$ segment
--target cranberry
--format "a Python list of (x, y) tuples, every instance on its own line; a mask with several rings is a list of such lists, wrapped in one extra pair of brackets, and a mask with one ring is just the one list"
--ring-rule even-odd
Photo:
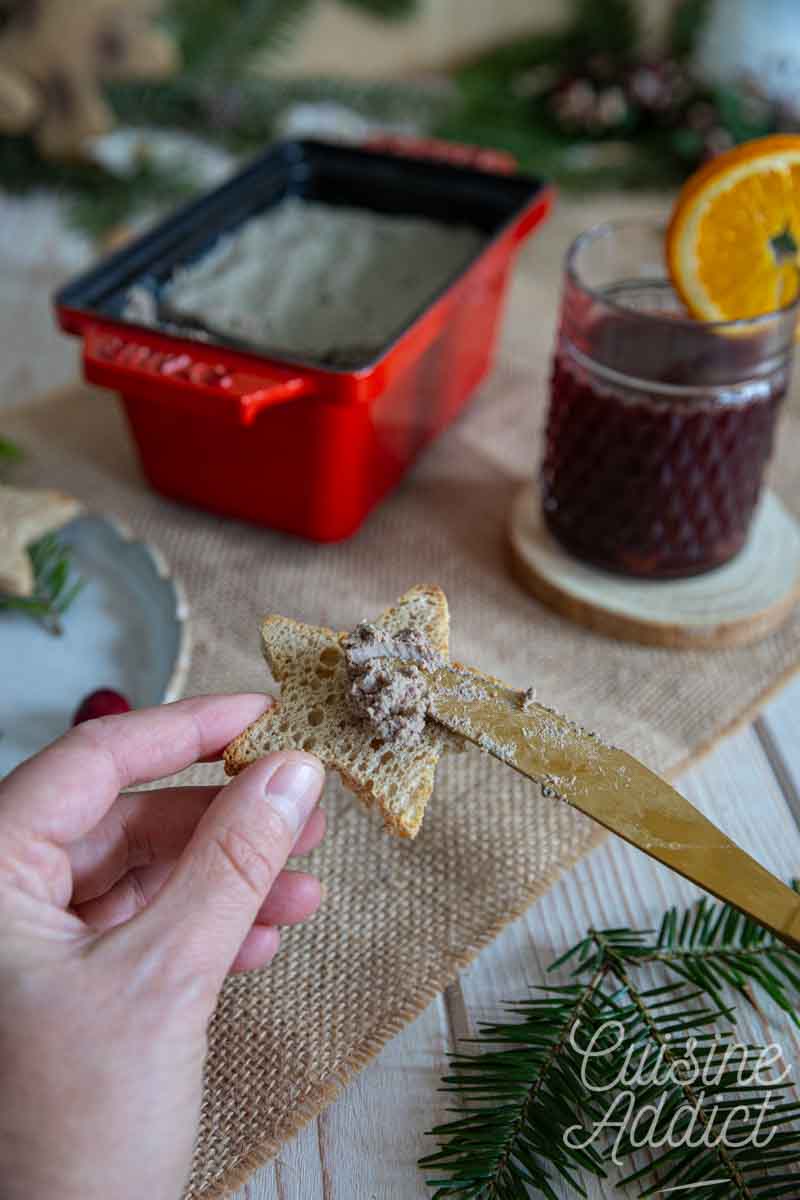
[(77, 709), (72, 719), (72, 726), (97, 718), (125, 713), (131, 711), (131, 706), (127, 699), (118, 692), (107, 688), (103, 688), (93, 692), (85, 697)]

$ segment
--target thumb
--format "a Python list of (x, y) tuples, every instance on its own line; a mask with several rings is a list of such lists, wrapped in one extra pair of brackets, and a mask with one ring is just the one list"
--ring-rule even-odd
[(143, 936), (151, 946), (154, 938), (181, 972), (206, 976), (214, 988), (220, 986), (319, 798), (324, 780), (323, 766), (315, 757), (298, 752), (274, 753), (252, 764), (220, 791), (200, 822), (166, 884), (142, 913), (132, 922), (134, 937)]

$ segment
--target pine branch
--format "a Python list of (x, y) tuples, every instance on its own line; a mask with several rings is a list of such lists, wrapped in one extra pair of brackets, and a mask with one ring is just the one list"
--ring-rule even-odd
[(386, 20), (403, 20), (413, 15), (418, 10), (418, 0), (343, 0), (347, 5), (376, 17)]
[[(673, 908), (666, 912), (657, 935), (629, 930), (590, 931), (587, 943), (591, 950), (576, 968), (576, 973), (597, 969), (599, 964), (613, 959), (623, 963), (658, 964), (700, 989), (721, 1007), (726, 984), (750, 1005), (755, 1005), (752, 988), (761, 989), (800, 1028), (800, 1022), (792, 996), (800, 992), (800, 956), (761, 926), (729, 906), (714, 904), (704, 898), (685, 912), (679, 922), (677, 910)], [(576, 947), (561, 959), (563, 963), (574, 957), (580, 948)]]
[(0, 466), (11, 464), (21, 461), (24, 456), (21, 450), (12, 442), (4, 437), (0, 436)]
[(574, 38), (578, 46), (597, 54), (625, 55), (633, 53), (640, 39), (640, 22), (635, 0), (605, 0), (601, 6), (594, 0), (575, 0)]
[(197, 183), (185, 169), (153, 164), (147, 160), (140, 162), (132, 174), (127, 176), (105, 175), (101, 186), (77, 190), (68, 209), (68, 216), (74, 226), (95, 237), (99, 237), (125, 222), (132, 214), (167, 209), (189, 198), (197, 189)]
[[(203, 130), (210, 143), (224, 146), (236, 153), (253, 154), (275, 136), (279, 117), (292, 103), (335, 101), (380, 122), (412, 121), (427, 132), (443, 119), (454, 103), (451, 92), (407, 84), (360, 83), (317, 79), (285, 81), (250, 75), (230, 82), (216, 82), (189, 74), (156, 83), (116, 83), (107, 90), (118, 119), (129, 124), (176, 129)], [(181, 166), (174, 167), (144, 159), (131, 176), (119, 177), (88, 161), (56, 162), (42, 159), (30, 138), (0, 136), (0, 178), (7, 190), (23, 192), (40, 186), (53, 189), (69, 201), (68, 214), (73, 223), (94, 237), (125, 221), (133, 213), (168, 207), (188, 197), (197, 187), (197, 181)]]
[(686, 60), (690, 59), (696, 47), (699, 34), (707, 22), (712, 4), (712, 0), (682, 0), (674, 9), (669, 23), (668, 44), (673, 57)]
[(42, 160), (30, 137), (0, 136), (0, 175), (4, 187), (13, 192), (22, 192), (39, 187), (51, 188), (68, 201), (67, 213), (73, 223), (91, 235), (99, 235), (120, 222), (134, 210), (173, 204), (189, 195), (195, 185), (183, 172), (146, 162), (140, 163), (133, 175), (123, 177), (115, 176), (96, 164), (79, 160), (55, 162)]
[(574, 1125), (582, 1125), (590, 1107), (579, 1086), (580, 1067), (571, 1036), (580, 1021), (595, 1025), (605, 1020), (603, 1003), (597, 1004), (598, 987), (605, 973), (604, 967), (585, 984), (539, 990), (546, 994), (512, 1006), (520, 1018), (508, 1024), (485, 1025), (478, 1041), (482, 1043), (515, 1042), (515, 1049), (472, 1056), (457, 1056), (451, 1061), (456, 1073), (444, 1079), (445, 1090), (457, 1092), (471, 1104), (480, 1103), (468, 1116), (431, 1130), (443, 1148), (421, 1160), (421, 1167), (447, 1171), (447, 1179), (429, 1179), (429, 1186), (437, 1188), (434, 1200), (456, 1193), (466, 1198), (510, 1197), (518, 1183), (536, 1188), (539, 1193), (556, 1200), (552, 1184), (555, 1173), (567, 1181), (579, 1195), (585, 1195), (576, 1175), (580, 1169), (603, 1178), (603, 1166), (595, 1151), (572, 1149), (563, 1140), (563, 1131)]
[[(28, 547), (34, 578), (34, 592), (28, 597), (4, 596), (0, 593), (0, 611), (18, 611), (42, 622), (53, 634), (60, 635), (62, 617), (84, 586), (84, 579), (71, 577), (71, 549), (63, 544), (55, 535), (50, 534)], [(7, 438), (0, 436), (0, 467), (21, 461), (24, 457), (23, 451)]]
[(387, 83), (314, 78), (287, 80), (255, 75), (246, 75), (220, 87), (199, 78), (183, 76), (155, 84), (119, 83), (109, 89), (109, 97), (119, 119), (132, 124), (187, 128), (202, 128), (209, 139), (252, 150), (260, 147), (274, 135), (276, 119), (292, 104), (330, 101), (345, 104), (377, 120), (398, 121), (416, 120), (427, 129), (435, 121), (442, 121), (454, 104), (450, 91), (405, 82)]
[(799, 1028), (800, 1024), (791, 991), (800, 992), (800, 956), (757, 923), (729, 906), (715, 906), (703, 898), (696, 907), (690, 921), (691, 910), (687, 911), (679, 927), (674, 909), (667, 913), (649, 959), (694, 982), (710, 994), (720, 994), (725, 983), (752, 1005), (752, 987), (763, 990)]
[(85, 585), (85, 579), (72, 577), (71, 564), (71, 550), (54, 535), (48, 534), (28, 548), (34, 573), (34, 591), (31, 597), (0, 596), (0, 611), (17, 611), (41, 621), (51, 633), (59, 636), (62, 632), (61, 619)]
[[(723, 1042), (701, 1031), (726, 1013), (703, 1007), (687, 1013), (676, 1007), (687, 998), (674, 995), (666, 1012), (660, 1003), (648, 1001), (664, 991), (639, 992), (625, 966), (612, 969), (631, 998), (630, 1018), (625, 1022), (628, 1042), (657, 1046), (665, 1071), (663, 1076), (630, 1088), (630, 1112), (640, 1118), (652, 1115), (645, 1142), (651, 1148), (686, 1135), (693, 1124), (698, 1127), (704, 1142), (681, 1156), (672, 1145), (646, 1166), (622, 1179), (622, 1187), (655, 1173), (654, 1185), (641, 1194), (647, 1196), (691, 1183), (693, 1197), (705, 1195), (704, 1182), (710, 1198), (725, 1194), (737, 1200), (756, 1200), (760, 1196), (788, 1196), (795, 1193), (800, 1182), (795, 1174), (784, 1187), (766, 1172), (785, 1163), (787, 1148), (800, 1146), (800, 1134), (797, 1130), (775, 1135), (768, 1145), (760, 1146), (757, 1162), (751, 1160), (752, 1145), (746, 1144), (740, 1151), (724, 1134), (731, 1113), (740, 1110), (734, 1143), (762, 1128), (754, 1123), (760, 1110), (769, 1111), (774, 1096), (787, 1092), (789, 1086), (771, 1085), (758, 1086), (745, 1081), (757, 1075), (760, 1052), (756, 1049), (741, 1050), (729, 1039)], [(627, 1132), (615, 1146), (619, 1158), (634, 1157), (642, 1142)], [(800, 1120), (800, 1103), (782, 1105), (780, 1123)], [(727, 1193), (720, 1192), (720, 1182), (727, 1184)]]
[[(671, 1188), (690, 1191), (694, 1200), (776, 1200), (800, 1193), (800, 1108), (792, 1081), (767, 1075), (769, 1049), (735, 1043), (730, 1026), (736, 1015), (723, 996), (728, 988), (754, 1006), (754, 992), (762, 991), (798, 1024), (794, 1008), (800, 989), (800, 955), (730, 907), (703, 900), (681, 914), (670, 908), (657, 931), (622, 928), (592, 930), (552, 966), (572, 965), (574, 982), (510, 1006), (511, 1019), (482, 1027), (476, 1042), (482, 1047), (506, 1046), (452, 1059), (455, 1072), (445, 1079), (446, 1090), (460, 1094), (468, 1112), (432, 1130), (442, 1149), (420, 1161), (423, 1168), (438, 1167), (444, 1177), (429, 1181), (436, 1198), (457, 1195), (479, 1200), (508, 1200), (538, 1195), (555, 1199), (554, 1180), (559, 1175), (574, 1193), (585, 1196), (581, 1181), (586, 1173), (603, 1177), (610, 1161), (628, 1170), (621, 1186), (640, 1184), (644, 1198)], [(636, 978), (642, 967), (667, 976), (667, 981), (640, 987)], [(619, 1134), (610, 1139), (611, 1117), (622, 1113)], [(644, 1147), (651, 1151), (651, 1161), (639, 1166), (636, 1159)]]
[(276, 52), (285, 47), (292, 32), (310, 10), (313, 0), (171, 0), (166, 19), (178, 41), (184, 64), (184, 74), (232, 78), (242, 74), (253, 57), (260, 52)]
[[(185, 70), (193, 74), (224, 76), (230, 78), (241, 76), (254, 56), (273, 56), (286, 48), (300, 23), (309, 15), (315, 0), (170, 0), (165, 19), (179, 44)], [(411, 16), (417, 7), (417, 0), (345, 0), (349, 5), (380, 19), (397, 20)]]

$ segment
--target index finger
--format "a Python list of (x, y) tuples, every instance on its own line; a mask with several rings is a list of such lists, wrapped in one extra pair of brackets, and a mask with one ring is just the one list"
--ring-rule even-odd
[(87, 833), (105, 814), (123, 788), (168, 776), (219, 750), (266, 710), (271, 700), (265, 694), (198, 697), (162, 706), (94, 720), (78, 726), (47, 748), (16, 768), (0, 785), (0, 821), (12, 823), (15, 829), (64, 846)]

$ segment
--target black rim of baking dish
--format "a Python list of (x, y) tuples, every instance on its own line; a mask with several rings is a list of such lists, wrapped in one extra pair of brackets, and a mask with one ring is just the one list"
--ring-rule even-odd
[[(277, 141), (220, 186), (196, 197), (56, 292), (55, 306), (115, 324), (123, 328), (194, 340), (201, 344), (226, 348), (282, 365), (346, 375), (368, 371), (387, 358), (398, 343), (458, 280), (494, 245), (547, 190), (545, 181), (520, 174), (501, 174), (427, 158), (408, 157), (355, 146), (306, 139)], [(298, 357), (215, 332), (210, 339), (193, 338), (190, 325), (165, 329), (126, 319), (108, 301), (120, 301), (134, 285), (154, 281), (158, 270), (160, 287), (178, 266), (204, 256), (217, 240), (287, 195), (302, 194), (302, 185), (313, 182), (315, 169), (339, 174), (351, 184), (361, 169), (366, 183), (386, 188), (414, 180), (418, 200), (421, 188), (427, 201), (435, 200), (436, 214), (399, 203), (396, 210), (374, 207), (367, 196), (346, 196), (342, 202), (379, 211), (426, 216), (483, 229), (487, 237), (477, 251), (375, 352), (346, 364)], [(475, 220), (475, 213), (482, 206), (483, 224)]]

